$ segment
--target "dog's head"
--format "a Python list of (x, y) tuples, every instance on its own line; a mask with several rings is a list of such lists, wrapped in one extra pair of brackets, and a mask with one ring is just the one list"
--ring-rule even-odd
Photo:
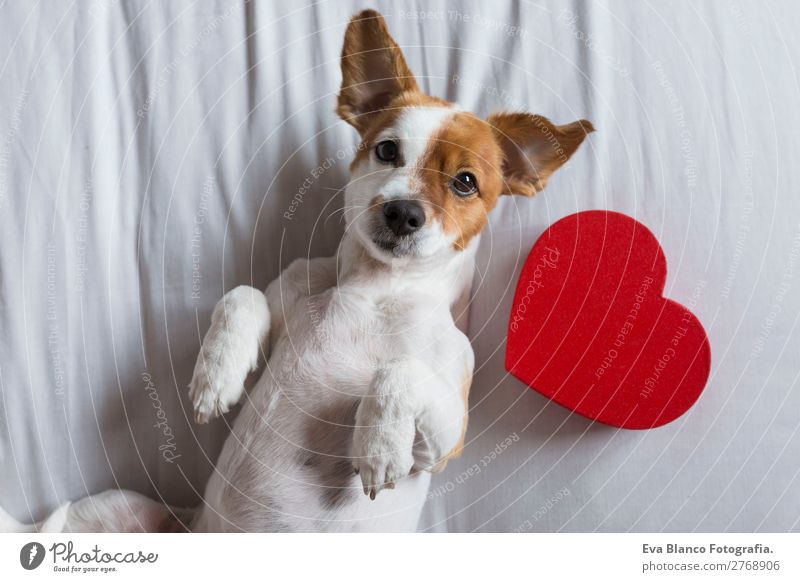
[(550, 176), (569, 159), (593, 127), (585, 120), (556, 126), (546, 118), (528, 113), (497, 113), (484, 120), (444, 100), (423, 94), (381, 15), (369, 9), (354, 16), (347, 29), (341, 59), (343, 79), (336, 112), (359, 132), (362, 140), (351, 168), (351, 180), (345, 194), (345, 218), (348, 226), (376, 260), (387, 261), (394, 258), (430, 257), (461, 252), (487, 223), (488, 215), (502, 194), (532, 196), (544, 188)]

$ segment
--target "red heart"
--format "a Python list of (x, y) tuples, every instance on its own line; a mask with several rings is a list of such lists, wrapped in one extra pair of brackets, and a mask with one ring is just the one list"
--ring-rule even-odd
[(671, 422), (689, 409), (701, 394), (709, 375), (711, 357), (709, 341), (701, 323), (687, 308), (662, 296), (666, 275), (666, 256), (654, 235), (642, 224), (623, 214), (606, 211), (585, 211), (561, 219), (544, 232), (534, 246), (522, 270), (510, 316), (506, 362), (507, 371), (550, 399), (584, 416), (614, 426), (633, 429), (653, 428)]

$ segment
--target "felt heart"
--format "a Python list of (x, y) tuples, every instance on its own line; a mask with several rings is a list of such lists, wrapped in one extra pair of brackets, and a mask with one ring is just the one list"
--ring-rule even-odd
[(568, 216), (548, 228), (536, 242), (522, 270), (510, 316), (506, 361), (508, 371), (550, 399), (584, 416), (614, 426), (633, 429), (655, 428), (676, 419), (691, 407), (701, 394), (709, 375), (711, 357), (709, 341), (700, 321), (685, 307), (662, 296), (666, 275), (666, 256), (654, 235), (642, 224), (623, 214), (606, 211), (587, 211)]

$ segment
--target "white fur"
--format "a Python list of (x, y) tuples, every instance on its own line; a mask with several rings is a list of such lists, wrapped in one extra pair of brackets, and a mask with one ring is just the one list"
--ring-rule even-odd
[(24, 524), (18, 522), (0, 508), (0, 531), (16, 533), (38, 532), (43, 533), (78, 532), (173, 532), (186, 530), (182, 524), (191, 522), (194, 511), (190, 509), (174, 508), (152, 500), (138, 493), (124, 490), (110, 490), (84, 498), (78, 501), (64, 503), (46, 519), (38, 523)]
[(195, 418), (198, 423), (206, 423), (211, 418), (225, 413), (242, 398), (246, 376), (258, 368), (258, 362), (270, 325), (269, 309), (264, 294), (249, 286), (240, 286), (228, 292), (218, 303), (212, 313), (211, 326), (204, 339), (195, 367), (189, 393), (195, 412)]

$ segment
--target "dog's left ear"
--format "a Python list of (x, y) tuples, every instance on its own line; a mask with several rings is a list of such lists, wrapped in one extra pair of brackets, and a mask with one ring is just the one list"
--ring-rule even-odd
[(489, 116), (488, 121), (503, 152), (504, 194), (517, 194), (531, 196), (544, 189), (550, 176), (570, 158), (588, 134), (594, 131), (592, 124), (584, 119), (569, 124), (557, 126), (544, 117), (526, 113), (500, 113)]
[(355, 15), (351, 20), (346, 31), (341, 57), (342, 83), (338, 99), (337, 112), (341, 118), (351, 124), (363, 135), (370, 122), (373, 114), (385, 108), (394, 97), (406, 91), (417, 91), (418, 87), (415, 79), (407, 65), (401, 50), (390, 34), (384, 16), (373, 10), (365, 10)]

